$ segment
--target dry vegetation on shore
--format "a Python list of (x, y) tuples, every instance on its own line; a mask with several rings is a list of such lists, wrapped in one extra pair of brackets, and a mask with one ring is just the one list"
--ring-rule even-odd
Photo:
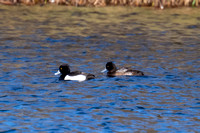
[(198, 7), (200, 2), (200, 0), (0, 0), (1, 5), (2, 4), (11, 5), (23, 4), (28, 5), (32, 5), (39, 4), (44, 5), (49, 3), (54, 4), (60, 5), (75, 6), (120, 6), (118, 5), (125, 6), (148, 6), (159, 7), (162, 9), (164, 9), (164, 7), (175, 7), (190, 6), (194, 6)]

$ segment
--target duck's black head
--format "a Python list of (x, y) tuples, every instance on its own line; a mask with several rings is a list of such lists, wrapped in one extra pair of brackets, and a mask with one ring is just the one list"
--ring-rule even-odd
[(70, 69), (68, 64), (64, 64), (60, 66), (59, 69), (60, 73), (63, 75), (68, 75), (70, 73)]
[(109, 72), (113, 72), (117, 71), (117, 68), (114, 63), (110, 62), (107, 62), (106, 67), (106, 68), (108, 71)]

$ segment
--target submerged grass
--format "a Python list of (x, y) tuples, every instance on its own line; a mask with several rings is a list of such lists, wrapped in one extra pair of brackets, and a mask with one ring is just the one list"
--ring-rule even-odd
[(149, 6), (158, 7), (162, 9), (164, 9), (164, 7), (172, 7), (191, 6), (195, 7), (194, 6), (198, 7), (200, 2), (200, 0), (0, 0), (0, 3), (10, 5), (22, 4), (29, 5), (41, 4), (42, 5), (49, 3), (51, 3), (59, 5), (78, 6), (119, 6), (117, 5), (126, 6), (138, 6), (136, 7), (145, 6)]

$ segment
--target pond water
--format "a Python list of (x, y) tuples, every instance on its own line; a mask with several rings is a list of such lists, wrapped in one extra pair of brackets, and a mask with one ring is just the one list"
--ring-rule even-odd
[[(103, 132), (107, 133), (118, 132), (200, 132), (200, 38), (200, 9), (196, 8), (184, 8), (160, 10), (149, 8), (113, 7), (96, 8), (86, 7), (46, 6), (6, 6), (0, 5), (0, 101), (0, 132)], [(96, 74), (96, 79), (83, 82), (69, 81), (59, 81), (57, 76), (53, 75), (62, 63), (67, 63), (71, 66), (71, 70), (80, 70), (86, 72)], [(137, 77), (125, 76), (110, 78), (106, 76), (106, 73), (101, 73), (107, 61), (113, 61), (119, 67), (125, 66), (145, 72), (145, 77)]]

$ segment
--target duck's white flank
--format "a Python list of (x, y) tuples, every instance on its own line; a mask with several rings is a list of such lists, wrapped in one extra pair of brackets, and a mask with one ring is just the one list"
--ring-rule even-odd
[(80, 75), (72, 76), (66, 75), (64, 79), (65, 80), (76, 80), (80, 82), (85, 81), (86, 80), (86, 76), (84, 75)]
[(118, 69), (117, 72), (123, 73), (127, 72), (128, 69), (126, 68), (120, 68), (122, 69)]

